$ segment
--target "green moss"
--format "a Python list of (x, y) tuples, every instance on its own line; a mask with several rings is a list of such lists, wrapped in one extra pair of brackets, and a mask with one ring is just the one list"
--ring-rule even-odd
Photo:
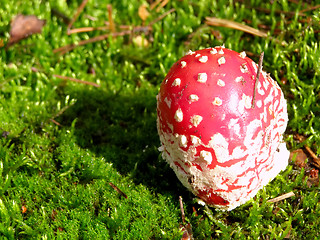
[[(304, 3), (297, 4), (287, 0), (270, 2), (256, 0), (248, 1), (170, 1), (160, 12), (152, 11), (146, 25), (173, 7), (174, 12), (152, 25), (152, 31), (144, 35), (150, 42), (149, 47), (139, 47), (131, 42), (133, 36), (116, 37), (78, 47), (62, 56), (53, 53), (53, 49), (103, 34), (99, 31), (67, 35), (67, 27), (60, 18), (53, 14), (53, 8), (72, 18), (81, 1), (2, 1), (0, 12), (0, 39), (7, 43), (9, 37), (10, 21), (17, 13), (32, 14), (48, 21), (41, 34), (33, 35), (9, 48), (1, 48), (0, 55), (0, 235), (2, 239), (181, 239), (180, 227), (182, 223), (178, 198), (183, 196), (187, 222), (191, 223), (194, 237), (198, 239), (317, 239), (320, 215), (319, 190), (317, 186), (308, 186), (305, 170), (293, 168), (293, 163), (249, 202), (230, 212), (221, 212), (198, 205), (193, 196), (179, 182), (173, 172), (161, 158), (157, 149), (159, 145), (156, 127), (156, 95), (160, 84), (172, 64), (188, 51), (222, 44), (237, 51), (251, 52), (256, 62), (261, 51), (265, 52), (264, 69), (272, 75), (281, 85), (288, 103), (289, 123), (285, 138), (291, 150), (307, 144), (320, 154), (320, 124), (318, 120), (320, 114), (319, 47), (319, 14), (318, 9), (299, 15), (299, 11), (308, 6)], [(113, 17), (116, 25), (137, 26), (143, 24), (138, 15), (138, 8), (143, 1), (89, 1), (75, 23), (74, 27), (103, 26), (107, 20), (106, 3), (112, 3)], [(270, 38), (260, 38), (229, 28), (209, 27), (203, 24), (206, 16), (218, 17), (245, 23), (256, 28), (266, 26), (270, 28)], [(52, 75), (62, 75), (98, 83), (100, 88), (58, 79)], [(277, 203), (268, 203), (269, 199), (291, 191), (295, 192), (295, 196)], [(297, 132), (307, 138), (304, 143), (297, 142), (294, 137)], [(110, 186), (110, 181), (126, 194), (126, 199)]]

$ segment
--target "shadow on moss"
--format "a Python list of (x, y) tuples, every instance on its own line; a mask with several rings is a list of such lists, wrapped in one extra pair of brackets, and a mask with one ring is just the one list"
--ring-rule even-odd
[[(76, 135), (78, 144), (82, 147), (88, 149), (98, 155), (103, 157), (115, 167), (120, 174), (128, 176), (137, 184), (144, 184), (158, 192), (163, 194), (168, 193), (173, 194), (186, 195), (190, 194), (180, 183), (173, 172), (167, 164), (161, 157), (157, 149), (160, 144), (156, 126), (156, 92), (152, 89), (139, 89), (132, 92), (121, 91), (119, 94), (112, 94), (106, 91), (98, 89), (89, 90), (85, 89), (82, 91), (72, 92), (71, 97), (77, 99), (77, 103), (65, 112), (58, 121), (66, 126), (70, 126), (72, 121), (76, 118), (77, 120), (74, 134)], [(188, 199), (193, 199), (189, 195)]]

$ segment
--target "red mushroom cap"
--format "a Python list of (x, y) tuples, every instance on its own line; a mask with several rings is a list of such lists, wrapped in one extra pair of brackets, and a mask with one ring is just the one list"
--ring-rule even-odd
[(162, 84), (157, 99), (157, 125), (161, 143), (160, 150), (164, 159), (169, 163), (182, 183), (191, 191), (209, 205), (226, 210), (230, 210), (246, 202), (281, 171), (285, 169), (288, 163), (289, 152), (282, 140), (288, 119), (286, 102), (279, 86), (269, 75), (262, 71), (257, 86), (254, 104), (252, 107), (255, 81), (258, 65), (246, 56), (245, 52), (240, 53), (221, 47), (216, 47), (188, 53), (173, 65)]

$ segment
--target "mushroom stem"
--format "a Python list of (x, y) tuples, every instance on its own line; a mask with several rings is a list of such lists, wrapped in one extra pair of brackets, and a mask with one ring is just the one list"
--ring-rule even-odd
[(260, 55), (258, 66), (257, 75), (256, 74), (254, 89), (252, 103), (252, 108), (254, 108), (255, 104), (256, 93), (256, 89), (259, 81), (260, 71), (261, 73), (262, 68), (264, 53), (263, 51)]

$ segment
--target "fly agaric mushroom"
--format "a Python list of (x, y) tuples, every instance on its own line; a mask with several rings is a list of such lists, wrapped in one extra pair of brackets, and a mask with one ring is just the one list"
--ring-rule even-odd
[(281, 171), (285, 169), (288, 163), (289, 153), (283, 140), (283, 135), (288, 121), (286, 101), (279, 86), (268, 74), (262, 71), (257, 78), (258, 65), (246, 56), (245, 52), (238, 53), (223, 47), (217, 47), (195, 51), (190, 51), (172, 66), (161, 86), (157, 99), (157, 126), (161, 144), (160, 150), (164, 159), (168, 162), (184, 186), (209, 205), (225, 210), (231, 210), (249, 200)]

